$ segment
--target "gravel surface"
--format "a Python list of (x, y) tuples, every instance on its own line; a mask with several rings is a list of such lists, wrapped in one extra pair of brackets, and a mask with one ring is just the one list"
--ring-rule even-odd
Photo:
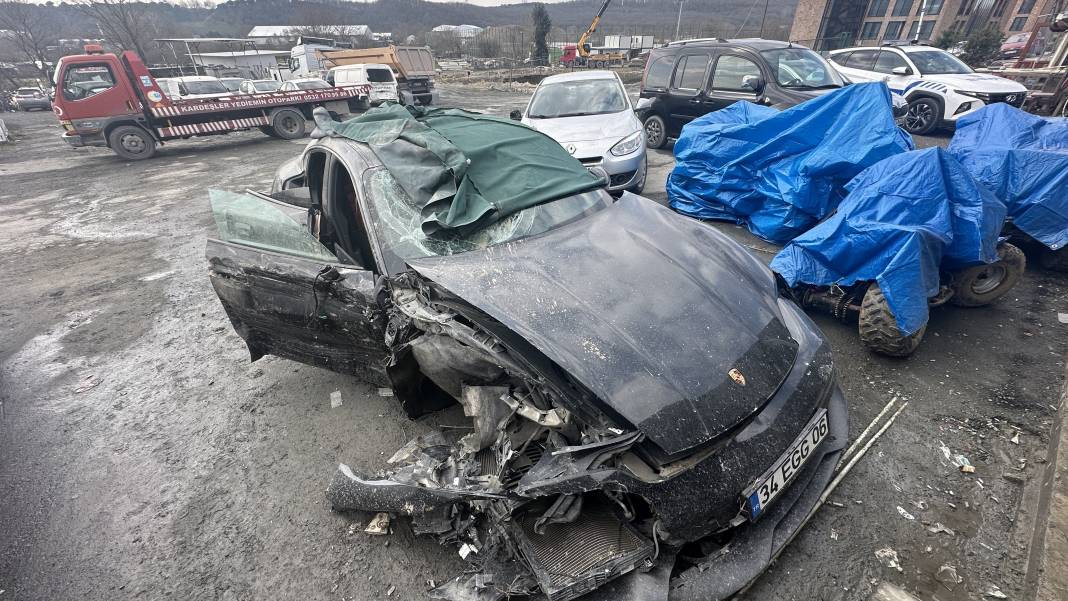
[[(463, 566), (455, 551), (413, 536), (404, 520), (394, 520), (392, 536), (374, 537), (362, 533), (370, 515), (332, 513), (322, 493), (339, 461), (372, 471), (411, 437), (462, 418), (455, 409), (410, 422), (393, 399), (350, 377), (270, 357), (252, 364), (208, 283), (203, 243), (213, 228), (205, 189), (266, 188), (276, 166), (298, 152), (303, 142), (280, 141), (252, 132), (168, 144), (153, 160), (128, 164), (104, 149), (66, 149), (51, 113), (3, 114), (18, 143), (0, 147), (0, 410), (0, 600), (108, 599), (364, 599), (381, 597), (420, 599), (429, 579), (441, 582)], [(934, 309), (925, 342), (910, 360), (889, 360), (862, 350), (854, 327), (816, 316), (834, 346), (855, 437), (894, 396), (911, 404), (816, 517), (743, 599), (866, 599), (882, 580), (940, 601), (977, 599), (994, 583), (1012, 599), (1025, 598), (1024, 582), (1038, 490), (1051, 425), (1058, 416), (1068, 339), (1056, 313), (1068, 311), (1068, 280), (1036, 268), (1000, 303), (981, 309)], [(526, 104), (522, 93), (442, 87), (443, 103), (503, 115)], [(671, 165), (671, 152), (653, 152), (649, 196), (663, 202), (663, 181)], [(768, 260), (767, 247), (732, 226), (720, 226)], [(952, 566), (963, 581), (951, 589), (934, 578), (944, 564)], [(968, 457), (977, 471), (963, 475), (942, 449)], [(895, 550), (902, 570), (886, 567), (875, 554), (886, 547)], [(334, 391), (340, 392), (341, 406), (330, 406)], [(953, 531), (929, 532), (936, 522)]]

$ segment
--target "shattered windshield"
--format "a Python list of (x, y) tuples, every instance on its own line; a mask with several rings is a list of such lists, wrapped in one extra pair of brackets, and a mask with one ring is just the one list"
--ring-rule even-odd
[(921, 74), (970, 74), (974, 71), (964, 63), (949, 53), (939, 50), (923, 50), (921, 51), (908, 51), (907, 54), (916, 66)]
[(605, 114), (620, 112), (627, 109), (626, 96), (615, 78), (558, 82), (540, 86), (535, 92), (528, 111), (528, 117), (538, 119)]
[(427, 235), (423, 232), (420, 207), (411, 199), (386, 168), (370, 169), (364, 176), (369, 193), (367, 205), (374, 223), (388, 273), (398, 273), (404, 270), (406, 259), (457, 254), (480, 249), (544, 232), (607, 207), (612, 199), (600, 189), (563, 198), (522, 210), (479, 230), (461, 235), (453, 232)]
[(822, 88), (837, 88), (845, 85), (844, 79), (821, 56), (806, 48), (795, 47), (765, 50), (761, 52), (770, 66), (780, 86), (787, 88), (815, 89)]

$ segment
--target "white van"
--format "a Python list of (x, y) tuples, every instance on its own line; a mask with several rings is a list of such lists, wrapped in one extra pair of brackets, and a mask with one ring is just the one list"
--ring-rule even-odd
[(364, 84), (372, 86), (369, 96), (370, 105), (376, 106), (385, 101), (398, 101), (398, 83), (391, 68), (387, 65), (381, 64), (355, 64), (332, 68), (328, 71), (326, 80), (336, 87)]

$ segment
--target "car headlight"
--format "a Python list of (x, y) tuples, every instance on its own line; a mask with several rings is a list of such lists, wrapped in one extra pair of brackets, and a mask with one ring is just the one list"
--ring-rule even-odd
[(975, 98), (982, 100), (985, 100), (990, 97), (988, 93), (962, 90), (954, 90), (955, 93)]
[(643, 145), (643, 131), (639, 130), (623, 139), (614, 145), (610, 150), (610, 154), (617, 156), (624, 156), (632, 153), (638, 150)]

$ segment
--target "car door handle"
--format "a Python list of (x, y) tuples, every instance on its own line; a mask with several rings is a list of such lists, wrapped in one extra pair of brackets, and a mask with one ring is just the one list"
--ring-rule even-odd
[(700, 98), (694, 98), (688, 101), (692, 104), (699, 104), (703, 102), (704, 101)]

